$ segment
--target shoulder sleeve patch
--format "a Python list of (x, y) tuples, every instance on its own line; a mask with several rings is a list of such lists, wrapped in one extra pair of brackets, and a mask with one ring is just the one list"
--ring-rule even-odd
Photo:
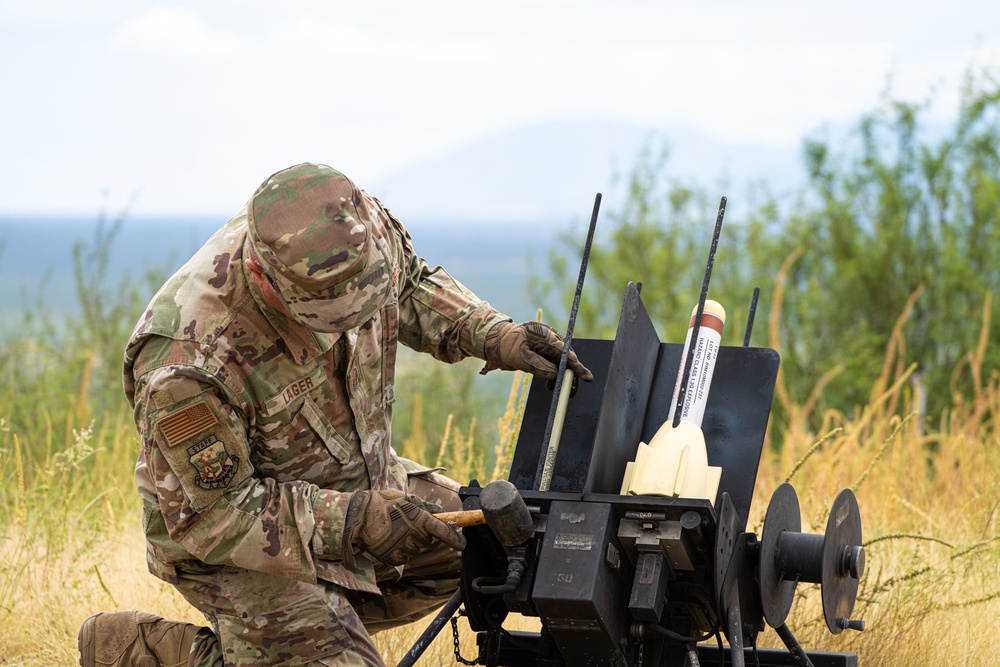
[(211, 391), (206, 391), (171, 409), (160, 411), (152, 417), (160, 459), (166, 466), (153, 465), (157, 491), (162, 504), (165, 499), (171, 502), (190, 505), (197, 512), (211, 505), (220, 495), (237, 486), (252, 475), (249, 447), (243, 426), (227, 413), (225, 406)]
[(202, 402), (197, 402), (188, 407), (166, 416), (158, 422), (165, 441), (168, 446), (172, 447), (200, 433), (209, 429), (217, 423), (217, 419), (206, 403)]

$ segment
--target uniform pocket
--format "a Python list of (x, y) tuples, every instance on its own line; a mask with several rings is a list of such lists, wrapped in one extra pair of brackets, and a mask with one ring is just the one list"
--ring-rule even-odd
[(322, 585), (299, 582), (245, 570), (225, 571), (220, 575), (221, 595), (229, 600), (228, 608), (216, 614), (220, 642), (229, 662), (238, 665), (302, 665), (355, 647), (338, 614), (338, 606), (343, 603), (337, 595), (328, 593)]
[[(174, 563), (181, 559), (169, 556), (162, 547), (165, 542), (172, 544), (161, 516), (159, 510), (150, 504), (144, 502), (142, 520), (143, 530), (147, 537), (146, 548), (146, 561), (149, 572), (159, 579), (172, 584), (178, 584), (178, 576)], [(177, 550), (183, 550), (178, 545)]]
[(351, 457), (350, 447), (348, 442), (337, 431), (311, 398), (307, 397), (304, 402), (300, 412), (320, 437), (331, 454), (342, 464), (348, 463)]
[(363, 467), (359, 451), (350, 445), (348, 440), (338, 432), (311, 396), (305, 396), (295, 408), (270, 416), (270, 422), (277, 427), (270, 433), (258, 432), (259, 441), (253, 449), (254, 463), (259, 474), (281, 482), (302, 480), (327, 487), (341, 479), (353, 479)]

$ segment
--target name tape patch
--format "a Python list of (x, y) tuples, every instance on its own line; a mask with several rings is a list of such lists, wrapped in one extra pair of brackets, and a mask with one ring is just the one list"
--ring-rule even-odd
[(289, 384), (264, 402), (263, 410), (264, 416), (270, 416), (287, 408), (290, 404), (320, 385), (323, 372), (321, 368), (317, 368), (308, 375)]

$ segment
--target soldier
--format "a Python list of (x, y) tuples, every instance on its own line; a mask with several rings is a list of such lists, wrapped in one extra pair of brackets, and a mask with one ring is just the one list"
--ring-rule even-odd
[[(564, 342), (551, 328), (536, 322), (517, 324), (478, 298), (439, 267), (432, 269), (414, 252), (409, 235), (388, 209), (342, 174), (325, 165), (301, 164), (274, 174), (262, 184), (240, 213), (224, 226), (158, 291), (136, 328), (125, 351), (124, 384), (143, 446), (136, 467), (150, 572), (175, 586), (209, 621), (211, 628), (167, 620), (142, 612), (103, 613), (88, 618), (79, 630), (80, 665), (383, 665), (369, 634), (418, 619), (444, 603), (457, 587), (463, 536), (431, 513), (460, 509), (457, 482), (394, 453), (389, 443), (397, 341), (451, 364), (471, 355), (486, 360), (485, 369), (521, 370), (552, 379)], [(585, 381), (593, 376), (570, 351), (569, 366)]]

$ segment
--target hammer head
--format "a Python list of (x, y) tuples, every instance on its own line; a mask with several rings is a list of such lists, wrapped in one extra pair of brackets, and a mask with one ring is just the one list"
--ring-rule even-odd
[(526, 505), (514, 485), (505, 480), (497, 480), (487, 484), (480, 493), (480, 501), (484, 517), (488, 526), (504, 547), (509, 548), (521, 545), (534, 534), (534, 522)]

